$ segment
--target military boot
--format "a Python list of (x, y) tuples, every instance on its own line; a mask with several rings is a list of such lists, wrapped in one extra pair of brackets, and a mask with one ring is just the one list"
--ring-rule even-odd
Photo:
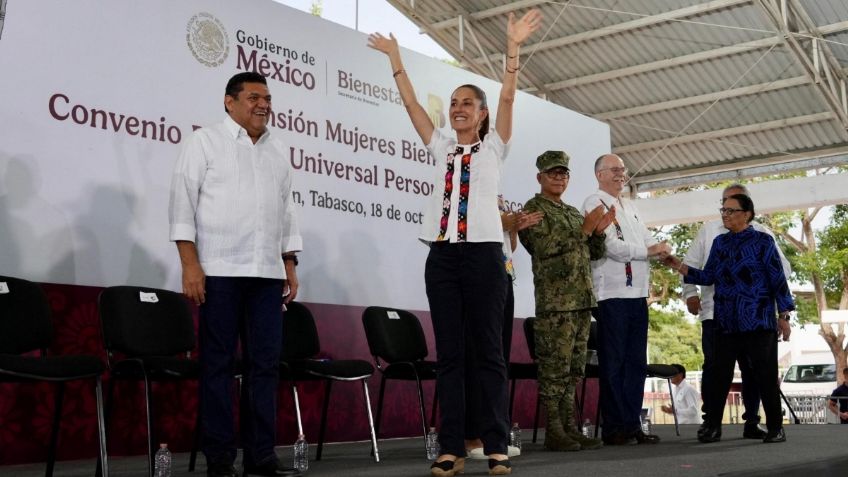
[(559, 410), (566, 434), (575, 441), (580, 444), (582, 450), (593, 450), (601, 448), (603, 444), (602, 440), (584, 436), (580, 431), (577, 426), (573, 408), (573, 393), (571, 393), (572, 398), (563, 398), (560, 402)]
[(550, 405), (547, 408), (547, 418), (544, 447), (549, 450), (554, 451), (580, 451), (581, 445), (566, 433), (564, 429), (563, 424), (558, 411), (558, 407)]

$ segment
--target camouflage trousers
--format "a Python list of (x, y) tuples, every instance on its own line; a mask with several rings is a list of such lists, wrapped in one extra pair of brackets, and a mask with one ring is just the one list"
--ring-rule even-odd
[(538, 315), (534, 323), (536, 353), (538, 357), (538, 380), (540, 399), (548, 409), (555, 409), (563, 402), (570, 405), (573, 401), (576, 384), (584, 376), (587, 356), (587, 343), (589, 335), (591, 316), (590, 309), (576, 311), (558, 312), (548, 312)]

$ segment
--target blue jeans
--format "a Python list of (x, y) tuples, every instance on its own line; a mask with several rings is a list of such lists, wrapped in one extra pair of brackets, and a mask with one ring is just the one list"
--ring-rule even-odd
[[(701, 321), (702, 329), (702, 348), (704, 356), (702, 379), (702, 412), (706, 413), (707, 407), (707, 402), (711, 397), (710, 387), (713, 386), (714, 379), (716, 328), (714, 319)], [(750, 361), (744, 353), (740, 355), (738, 363), (742, 379), (742, 397), (744, 408), (743, 421), (750, 421), (755, 424), (760, 422), (759, 410), (760, 406), (760, 392), (752, 371)], [(722, 399), (726, 399), (725, 395)]]
[(630, 435), (639, 431), (647, 364), (646, 350), (647, 346), (648, 314), (647, 302), (645, 298), (614, 298), (598, 301), (598, 356), (600, 376), (600, 403), (603, 421), (603, 437), (609, 437), (613, 434), (620, 433)]
[(240, 335), (244, 367), (244, 381), (240, 409), (241, 437), (244, 450), (244, 462), (248, 465), (262, 464), (275, 457), (277, 391), (279, 375), (278, 371), (282, 340), (282, 280), (248, 277), (206, 277), (206, 301), (200, 308), (200, 362), (202, 367), (200, 389), (202, 440), (201, 448), (209, 463), (231, 464), (236, 458), (236, 443), (233, 402), (234, 386), (234, 361)]

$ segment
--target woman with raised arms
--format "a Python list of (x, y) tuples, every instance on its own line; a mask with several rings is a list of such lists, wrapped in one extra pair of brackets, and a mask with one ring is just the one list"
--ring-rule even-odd
[[(502, 352), (503, 311), (508, 283), (502, 252), (503, 232), (498, 206), (501, 167), (508, 153), (519, 66), (519, 46), (541, 26), (541, 13), (532, 9), (518, 20), (510, 13), (507, 23), (506, 64), (498, 103), (494, 132), (489, 131), (489, 112), (485, 93), (477, 86), (468, 84), (457, 87), (450, 98), (449, 121), (455, 135), (447, 136), (435, 128), (427, 112), (417, 101), (413, 86), (404, 69), (396, 39), (390, 34), (388, 38), (378, 33), (369, 36), (368, 46), (388, 55), (397, 86), (414, 128), (437, 162), (434, 192), (425, 207), (420, 239), (431, 247), (425, 267), (425, 280), (437, 350), (437, 381), (440, 409), (440, 455), (431, 467), (433, 477), (451, 477), (463, 471), (465, 458), (466, 412), (473, 412), (488, 460), (489, 475), (506, 475), (512, 470), (507, 454), (509, 426), (507, 396), (507, 369)], [(480, 409), (465, 409), (466, 374), (465, 365), (466, 342), (472, 341), (475, 354), (473, 373), (481, 394)]]

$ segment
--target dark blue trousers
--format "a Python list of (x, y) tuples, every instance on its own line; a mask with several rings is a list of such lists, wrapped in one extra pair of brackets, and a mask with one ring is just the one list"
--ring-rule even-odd
[(501, 243), (496, 242), (476, 243), (436, 243), (432, 245), (425, 267), (425, 281), (437, 349), (437, 380), (440, 410), (439, 440), (442, 453), (463, 457), (466, 453), (464, 443), (466, 420), (466, 340), (473, 340), (475, 372), (480, 391), (479, 429), (485, 453), (506, 453), (508, 431), (507, 376), (502, 347), (503, 313), (507, 282)]
[(200, 308), (200, 360), (202, 368), (200, 391), (202, 438), (201, 448), (209, 463), (232, 463), (236, 456), (236, 440), (233, 403), (234, 387), (233, 365), (240, 335), (245, 369), (240, 409), (241, 441), (244, 451), (244, 462), (248, 465), (262, 464), (275, 457), (278, 372), (282, 340), (282, 280), (247, 277), (206, 277), (206, 301)]
[(603, 436), (608, 437), (615, 433), (632, 434), (640, 430), (640, 415), (642, 406), (647, 363), (646, 349), (647, 345), (648, 313), (646, 298), (615, 298), (598, 301), (598, 356), (600, 376), (600, 402), (603, 421)]
[[(702, 329), (702, 347), (704, 359), (702, 378), (702, 411), (706, 413), (708, 406), (707, 402), (712, 396), (710, 389), (714, 384), (715, 348), (717, 328), (713, 319), (701, 321)], [(749, 358), (741, 351), (738, 363), (742, 379), (742, 397), (744, 408), (743, 420), (747, 422), (760, 423), (759, 409), (760, 405), (760, 392), (754, 377)], [(726, 395), (721, 399), (726, 400)]]

